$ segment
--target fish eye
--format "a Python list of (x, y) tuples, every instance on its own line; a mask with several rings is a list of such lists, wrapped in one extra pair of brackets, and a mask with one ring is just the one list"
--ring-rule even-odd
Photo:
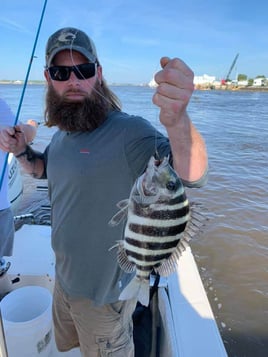
[(170, 181), (166, 184), (166, 188), (170, 191), (175, 191), (177, 189), (177, 185), (176, 182), (172, 181)]

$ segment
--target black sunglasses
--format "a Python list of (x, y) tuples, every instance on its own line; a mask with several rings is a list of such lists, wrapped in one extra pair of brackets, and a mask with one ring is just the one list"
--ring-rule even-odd
[(96, 63), (84, 63), (86, 64), (82, 64), (74, 66), (53, 66), (48, 68), (48, 71), (52, 80), (61, 81), (65, 81), (69, 80), (72, 70), (76, 76), (79, 80), (82, 80), (90, 78), (94, 76), (95, 76), (96, 70)]

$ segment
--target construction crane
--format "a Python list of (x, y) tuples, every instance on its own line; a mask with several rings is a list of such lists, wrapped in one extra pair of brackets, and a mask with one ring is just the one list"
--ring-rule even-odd
[(235, 57), (232, 63), (225, 79), (222, 79), (221, 82), (223, 84), (225, 84), (230, 81), (230, 76), (233, 69), (237, 61), (239, 54), (239, 52)]

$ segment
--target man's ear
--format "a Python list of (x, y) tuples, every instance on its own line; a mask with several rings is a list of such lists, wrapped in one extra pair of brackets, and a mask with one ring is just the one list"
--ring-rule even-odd
[(46, 80), (48, 83), (51, 82), (51, 79), (47, 69), (45, 69), (44, 72), (44, 76)]
[(98, 65), (100, 66), (97, 66), (97, 73), (98, 79), (100, 86), (102, 83), (102, 66)]

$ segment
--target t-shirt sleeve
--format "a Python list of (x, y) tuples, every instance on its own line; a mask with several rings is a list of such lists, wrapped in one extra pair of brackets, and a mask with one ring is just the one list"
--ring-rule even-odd
[(145, 170), (149, 160), (151, 156), (155, 155), (156, 158), (162, 159), (163, 157), (171, 154), (169, 142), (168, 138), (162, 134), (147, 121), (144, 119), (139, 117), (131, 116), (128, 121), (128, 125), (126, 126), (125, 145), (125, 152), (128, 163), (134, 177), (140, 176)]
[[(172, 165), (172, 154), (168, 138), (157, 130), (157, 129), (146, 120), (140, 117), (130, 116), (128, 124), (125, 138), (125, 150), (128, 163), (134, 177), (140, 176), (145, 170), (149, 160), (152, 155), (155, 155), (155, 157), (161, 159), (165, 156), (169, 156), (171, 165)], [(208, 168), (199, 180), (193, 181), (182, 180), (185, 186), (191, 188), (198, 188), (203, 186), (207, 183), (208, 177)]]

